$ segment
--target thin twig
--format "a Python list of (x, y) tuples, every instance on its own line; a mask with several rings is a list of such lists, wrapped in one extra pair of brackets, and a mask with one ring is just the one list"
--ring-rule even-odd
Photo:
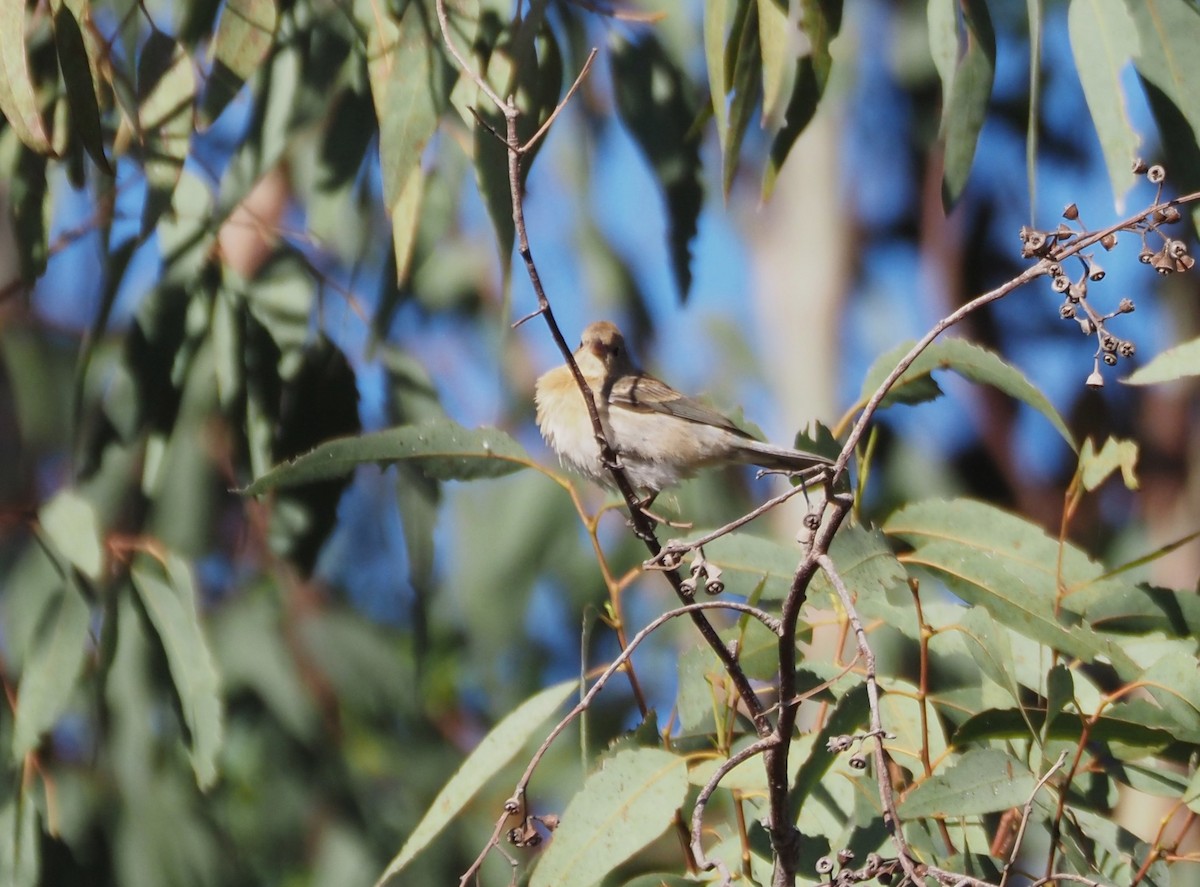
[(691, 849), (697, 864), (704, 870), (718, 869), (727, 881), (731, 876), (721, 860), (709, 860), (702, 846), (703, 817), (709, 800), (721, 782), (735, 767), (772, 747), (781, 740), (777, 735), (773, 734), (758, 740), (725, 760), (701, 790), (693, 807), (691, 830)]
[(592, 48), (585, 62), (575, 80), (564, 97), (559, 102), (552, 113), (536, 132), (519, 148), (519, 153), (524, 154), (530, 151), (545, 134), (557, 117), (574, 95), (589, 72), (598, 52), (597, 48)]
[(1063, 765), (1067, 756), (1067, 750), (1063, 750), (1055, 762), (1037, 782), (1024, 806), (1019, 827), (1013, 843), (1009, 858), (1004, 867), (1000, 881), (1000, 887), (1005, 887), (1018, 857), (1025, 832), (1032, 814), (1034, 802), (1037, 794), (1049, 780)]
[(778, 628), (777, 621), (763, 611), (749, 605), (731, 601), (707, 601), (688, 604), (663, 613), (634, 635), (627, 646), (600, 675), (593, 685), (568, 714), (557, 723), (532, 756), (496, 824), (492, 835), (478, 857), (459, 879), (461, 887), (478, 871), (490, 850), (498, 844), (503, 827), (510, 817), (524, 810), (527, 787), (539, 763), (557, 737), (588, 708), (614, 674), (624, 666), (638, 646), (655, 631), (670, 620), (706, 609), (726, 609), (750, 614), (775, 633)]
[(817, 562), (836, 591), (853, 629), (858, 649), (865, 665), (865, 677), (870, 715), (870, 732), (874, 739), (873, 756), (876, 770), (875, 775), (885, 819), (885, 826), (890, 833), (903, 869), (915, 883), (920, 883), (920, 875), (917, 871), (897, 812), (884, 743), (885, 734), (881, 716), (875, 657), (851, 596), (831, 558), (826, 554), (817, 555)]

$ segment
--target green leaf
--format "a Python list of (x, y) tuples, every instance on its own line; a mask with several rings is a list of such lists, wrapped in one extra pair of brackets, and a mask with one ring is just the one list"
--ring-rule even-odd
[(752, 116), (760, 101), (762, 82), (757, 5), (756, 0), (739, 0), (739, 7), (726, 51), (732, 54), (725, 70), (730, 77), (729, 122), (727, 138), (723, 146), (722, 165), (722, 186), (724, 196), (728, 199), (738, 167), (742, 144)]
[(41, 867), (40, 838), (37, 809), (27, 796), (9, 791), (9, 796), (0, 807), (0, 883), (10, 887), (36, 887), (40, 882)]
[(839, 700), (813, 743), (811, 754), (800, 767), (788, 795), (789, 809), (796, 810), (802, 808), (806, 799), (815, 794), (820, 794), (819, 788), (827, 772), (841, 753), (829, 750), (828, 742), (833, 736), (854, 734), (869, 720), (869, 709), (866, 685), (861, 683), (856, 685)]
[(612, 48), (610, 57), (617, 108), (625, 125), (647, 158), (665, 196), (668, 216), (668, 240), (672, 271), (682, 299), (686, 300), (691, 284), (690, 245), (696, 234), (699, 214), (703, 204), (702, 170), (698, 134), (692, 129), (699, 111), (698, 104), (690, 94), (688, 80), (657, 39), (648, 34), (635, 44), (619, 39)]
[[(831, 42), (841, 27), (842, 3), (831, 3), (826, 0), (800, 0), (800, 40), (807, 40), (807, 46), (794, 61), (795, 70), (791, 80), (790, 97), (783, 116), (783, 125), (774, 136), (763, 175), (762, 194), (764, 200), (771, 194), (780, 171), (795, 141), (811, 121), (828, 82), (832, 66)], [(764, 127), (769, 125), (767, 117), (769, 108), (764, 102)]]
[(448, 106), (455, 71), (444, 58), (437, 26), (423, 3), (408, 3), (398, 23), (380, 16), (369, 30), (368, 53), (371, 90), (379, 123), (379, 145), (385, 204), (393, 219), (397, 265), (403, 279), (411, 253), (415, 201), (420, 192), (412, 177), (419, 172), (422, 153), (437, 127), (440, 116)]
[(1187, 788), (1182, 797), (1182, 800), (1193, 813), (1200, 814), (1200, 768), (1193, 774)]
[(331, 440), (298, 458), (277, 466), (242, 491), (246, 495), (258, 495), (272, 489), (279, 489), (345, 475), (364, 463), (388, 463), (411, 459), (426, 475), (442, 480), (471, 480), (501, 476), (531, 465), (533, 460), (511, 436), (495, 429), (470, 430), (449, 421), (441, 420), (415, 425), (408, 425), (354, 437)]
[(764, 129), (771, 133), (777, 132), (784, 122), (787, 102), (795, 75), (796, 42), (799, 35), (798, 29), (793, 33), (791, 24), (788, 20), (788, 4), (781, 5), (774, 0), (757, 0), (761, 54), (763, 99), (762, 116)]
[(564, 811), (552, 842), (542, 857), (530, 881), (531, 887), (553, 887), (564, 884), (585, 887), (600, 883), (613, 869), (651, 843), (669, 827), (679, 806), (683, 803), (688, 787), (685, 758), (658, 749), (639, 748), (621, 751), (604, 762), (600, 770), (590, 775)]
[(1179, 591), (1161, 588), (1128, 585), (1118, 589), (1107, 586), (1096, 590), (1094, 594), (1085, 592), (1072, 602), (1093, 626), (1102, 631), (1144, 635), (1159, 632), (1170, 637), (1200, 637), (1200, 597), (1192, 590)]
[[(1105, 716), (1097, 719), (1087, 717), (1086, 736), (1088, 741), (1118, 744), (1137, 750), (1140, 756), (1162, 750), (1174, 740), (1161, 713), (1144, 700), (1137, 700), (1135, 704), (1123, 703), (1109, 707)], [(968, 719), (953, 734), (953, 743), (957, 748), (994, 740), (1019, 740), (1032, 739), (1043, 732), (1047, 712), (1040, 708), (986, 710)], [(1085, 738), (1085, 718), (1074, 712), (1060, 712), (1045, 730), (1044, 741), (1080, 742)]]
[[(306, 681), (312, 674), (298, 666), (296, 653), (289, 645), (289, 627), (275, 602), (270, 599), (266, 589), (255, 589), (242, 592), (215, 612), (212, 627), (213, 649), (221, 665), (223, 684), (231, 698), (244, 689), (254, 692), (288, 732), (302, 742), (319, 742), (320, 715)], [(304, 668), (312, 667), (306, 656)]]
[(906, 818), (941, 816), (951, 818), (995, 812), (1025, 805), (1032, 793), (1037, 780), (1023, 763), (1005, 752), (997, 749), (973, 749), (966, 752), (954, 765), (917, 785), (899, 805), (898, 812)]
[(1029, 104), (1026, 128), (1026, 171), (1028, 182), (1029, 207), (1038, 207), (1037, 194), (1037, 174), (1039, 135), (1042, 109), (1041, 104), (1041, 60), (1043, 48), (1043, 0), (1026, 0), (1027, 15), (1029, 27), (1030, 69)]
[(138, 67), (139, 123), (144, 143), (144, 165), (148, 188), (142, 216), (142, 231), (144, 235), (152, 229), (161, 215), (172, 203), (172, 198), (188, 154), (190, 138), (194, 128), (193, 106), (196, 90), (195, 76), (190, 55), (183, 47), (161, 32), (154, 29), (141, 53)]
[(174, 554), (168, 554), (164, 564), (143, 555), (136, 559), (131, 570), (132, 582), (163, 647), (189, 736), (190, 756), (198, 785), (203, 789), (212, 785), (217, 775), (216, 759), (222, 743), (222, 707), (217, 670), (199, 621), (191, 572), (186, 562)]
[(1127, 384), (1140, 385), (1147, 385), (1173, 381), (1179, 379), (1200, 375), (1200, 338), (1195, 338), (1175, 346), (1159, 354), (1124, 380)]
[(382, 887), (398, 874), (449, 824), (484, 785), (519, 752), (531, 738), (539, 733), (543, 725), (577, 689), (578, 681), (563, 682), (541, 691), (523, 702), (494, 727), (472, 752), (438, 794), (396, 855), (374, 886)]
[[(957, 63), (952, 83), (944, 93), (940, 134), (945, 143), (943, 189), (943, 203), (948, 209), (955, 204), (965, 187), (975, 153), (978, 137), (986, 117), (994, 76), (996, 51), (995, 36), (985, 0), (962, 0), (962, 31), (955, 26), (961, 44), (956, 52)], [(939, 31), (944, 31), (943, 18), (939, 23)], [(945, 52), (940, 46), (936, 58)]]
[[(734, 532), (718, 538), (705, 545), (705, 557), (726, 572), (726, 588), (733, 593), (745, 594), (764, 581), (763, 600), (779, 600), (787, 594), (802, 555), (797, 545), (756, 536), (746, 532)], [(864, 597), (880, 593), (904, 578), (904, 572), (882, 535), (877, 532), (849, 526), (837, 533), (829, 552), (851, 592)], [(818, 591), (833, 594), (832, 588), (823, 574), (817, 574), (810, 596)]]
[(908, 541), (915, 549), (903, 559), (906, 564), (927, 567), (966, 603), (985, 607), (998, 621), (1029, 638), (1087, 662), (1108, 661), (1126, 681), (1135, 679), (1142, 670), (1115, 641), (1098, 636), (1086, 626), (1077, 624), (1081, 617), (1071, 609), (1070, 593), (1098, 583), (1120, 588), (1120, 582), (1102, 583), (1102, 568), (1089, 560), (1081, 550), (1046, 536), (1038, 526), (986, 504), (965, 500), (931, 500), (904, 507), (887, 521), (884, 532)]
[(30, 73), (25, 44), (25, 0), (0, 0), (0, 109), (6, 121), (25, 145), (39, 154), (54, 154), (47, 131), (40, 112)]
[(103, 540), (95, 508), (88, 499), (72, 489), (63, 489), (39, 510), (39, 522), (54, 548), (85, 576), (94, 581), (100, 580), (103, 569)]
[(73, 582), (68, 581), (58, 592), (55, 601), (45, 615), (22, 674), (13, 731), (13, 761), (19, 765), (26, 754), (37, 746), (42, 734), (53, 726), (66, 709), (84, 664), (89, 647), (88, 641), (90, 609)]
[(1135, 181), (1130, 171), (1132, 159), (1138, 156), (1140, 137), (1130, 121), (1121, 76), (1122, 69), (1129, 63), (1136, 44), (1134, 25), (1123, 0), (1071, 0), (1068, 12), (1068, 24), (1070, 43), (1088, 108), (1100, 142), (1118, 212), (1122, 211), (1125, 195)]
[[(888, 392), (881, 405), (914, 402), (911, 387), (924, 385), (929, 374), (937, 370), (950, 370), (971, 381), (992, 386), (1025, 403), (1045, 416), (1072, 449), (1077, 449), (1072, 436), (1064, 421), (1046, 397), (1018, 370), (992, 352), (965, 340), (952, 338), (935, 342), (922, 352)], [(865, 403), (875, 392), (902, 357), (910, 351), (914, 343), (906, 341), (877, 359), (868, 372), (860, 394), (860, 403)], [(926, 390), (918, 387), (917, 398), (925, 399)]]
[(247, 80), (253, 76), (270, 51), (278, 23), (278, 12), (276, 0), (225, 0), (211, 48), (213, 64), (200, 111), (201, 128), (206, 128), (214, 121)]
[(1197, 669), (1197, 660), (1194, 653), (1169, 653), (1156, 660), (1140, 677), (1140, 683), (1179, 727), (1188, 730), (1194, 735), (1200, 732), (1200, 673)]
[(705, 4), (703, 31), (706, 66), (711, 103), (723, 157), (728, 134), (729, 118), (726, 97), (726, 85), (727, 80), (725, 46), (727, 24), (732, 0), (709, 0)]
[(1100, 451), (1096, 452), (1091, 438), (1086, 439), (1080, 452), (1078, 470), (1081, 483), (1086, 490), (1093, 491), (1103, 484), (1114, 471), (1120, 470), (1125, 487), (1130, 490), (1137, 490), (1139, 486), (1135, 471), (1138, 458), (1138, 448), (1136, 442), (1131, 440), (1119, 440), (1111, 437), (1106, 439)]
[(1161, 144), (1167, 152), (1168, 166), (1174, 186), (1187, 190), (1194, 189), (1200, 181), (1200, 95), (1194, 86), (1200, 79), (1200, 55), (1194, 51), (1200, 40), (1200, 12), (1193, 3), (1176, 0), (1127, 0), (1126, 7), (1132, 17), (1137, 39), (1134, 61), (1160, 131)]
[(98, 101), (87, 46), (75, 15), (66, 3), (61, 3), (53, 12), (53, 25), (56, 48), (75, 132), (89, 155), (101, 170), (110, 175), (114, 173), (105, 153)]

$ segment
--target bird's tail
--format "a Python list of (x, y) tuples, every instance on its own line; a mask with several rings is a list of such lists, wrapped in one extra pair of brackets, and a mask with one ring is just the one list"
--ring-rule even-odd
[(799, 471), (819, 465), (832, 465), (833, 460), (810, 452), (777, 446), (748, 438), (738, 442), (737, 454), (742, 461), (767, 469), (783, 471)]

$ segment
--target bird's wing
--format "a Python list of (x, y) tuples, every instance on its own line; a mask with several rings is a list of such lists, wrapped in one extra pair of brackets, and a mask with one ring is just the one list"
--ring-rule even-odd
[(749, 436), (726, 417), (698, 401), (682, 394), (660, 380), (645, 374), (623, 376), (614, 384), (609, 394), (609, 402), (635, 410), (667, 414), (689, 421), (726, 429), (741, 436)]

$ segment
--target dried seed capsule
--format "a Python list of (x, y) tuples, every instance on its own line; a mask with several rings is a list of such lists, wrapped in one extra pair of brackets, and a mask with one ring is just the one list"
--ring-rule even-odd
[(1132, 172), (1136, 175), (1141, 175), (1147, 172), (1148, 166), (1145, 161), (1140, 158), (1136, 158), (1132, 163)]
[(1074, 305), (1068, 302), (1061, 305), (1059, 310), (1061, 319), (1071, 319), (1075, 317), (1076, 311)]
[(1071, 284), (1070, 280), (1064, 274), (1053, 277), (1051, 285), (1053, 290), (1060, 293), (1065, 292), (1070, 288)]
[(1137, 350), (1133, 342), (1127, 340), (1119, 342), (1118, 351), (1119, 355), (1124, 358), (1132, 358)]
[(815, 868), (818, 874), (827, 874), (833, 870), (833, 860), (826, 856), (822, 856), (816, 861)]
[(865, 757), (861, 755), (855, 755), (850, 758), (848, 763), (852, 769), (863, 771), (867, 766), (867, 761)]
[(1110, 251), (1117, 245), (1118, 239), (1115, 232), (1110, 232), (1101, 238), (1100, 242), (1106, 251)]
[(1094, 389), (1098, 389), (1104, 387), (1104, 381), (1102, 376), (1098, 369), (1096, 369), (1088, 376), (1085, 384), (1089, 387)]
[(1078, 219), (1079, 215), (1078, 207), (1074, 202), (1065, 207), (1062, 216), (1068, 220), (1073, 221)]
[(1149, 182), (1153, 184), (1161, 184), (1165, 179), (1166, 175), (1165, 168), (1161, 165), (1155, 164), (1146, 171), (1146, 177)]
[(1167, 248), (1165, 247), (1161, 251), (1155, 254), (1152, 259), (1151, 264), (1160, 275), (1166, 275), (1176, 271), (1176, 260), (1167, 253)]
[(1181, 240), (1172, 240), (1167, 242), (1167, 251), (1172, 257), (1178, 259), (1186, 255), (1188, 251), (1186, 243)]
[(1088, 277), (1091, 281), (1096, 282), (1103, 280), (1105, 276), (1105, 271), (1099, 264), (1094, 263), (1089, 266), (1088, 273)]
[(1122, 298), (1118, 304), (1118, 308), (1117, 309), (1118, 313), (1132, 313), (1135, 309), (1135, 304), (1130, 298)]
[(1177, 260), (1176, 267), (1177, 271), (1185, 272), (1191, 269), (1195, 263), (1195, 259), (1189, 255), (1184, 255)]
[(849, 848), (842, 848), (837, 853), (837, 860), (840, 865), (845, 865), (848, 863), (853, 861), (855, 857), (853, 850)]
[(1113, 366), (1117, 364), (1118, 360), (1116, 353), (1107, 353), (1107, 352), (1102, 355), (1103, 362), (1109, 366)]
[(1174, 206), (1169, 206), (1161, 211), (1162, 221), (1168, 224), (1178, 222), (1181, 217), (1179, 209)]
[(1143, 245), (1143, 247), (1138, 256), (1139, 261), (1144, 264), (1151, 264), (1155, 254), (1148, 246)]
[(1057, 262), (1051, 262), (1046, 267), (1046, 272), (1053, 278), (1055, 278), (1063, 275), (1063, 269), (1061, 264)]

